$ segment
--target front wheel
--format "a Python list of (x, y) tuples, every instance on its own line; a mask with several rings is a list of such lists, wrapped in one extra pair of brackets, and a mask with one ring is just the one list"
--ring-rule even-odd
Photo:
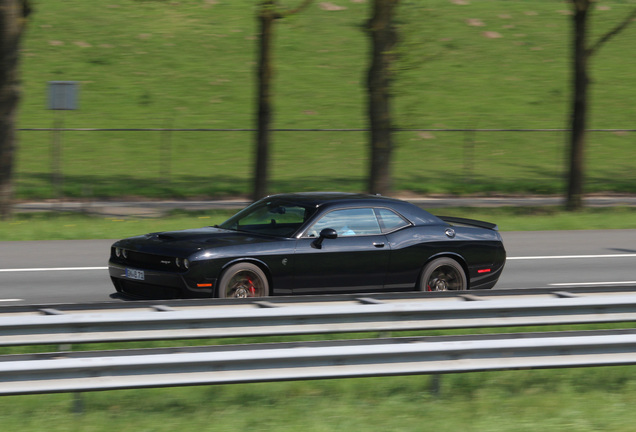
[(432, 291), (467, 290), (467, 280), (466, 275), (461, 265), (453, 259), (449, 258), (438, 258), (427, 264), (422, 273), (419, 286), (421, 291)]
[(219, 298), (239, 298), (264, 297), (269, 295), (269, 286), (267, 278), (263, 271), (256, 265), (248, 263), (240, 263), (232, 266), (225, 270), (221, 277), (218, 285), (217, 294)]

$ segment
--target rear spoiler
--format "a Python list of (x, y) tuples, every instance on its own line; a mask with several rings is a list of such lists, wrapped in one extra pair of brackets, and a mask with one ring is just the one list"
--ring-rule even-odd
[(483, 221), (476, 220), (464, 218), (447, 216), (436, 216), (445, 222), (446, 222), (452, 225), (460, 225), (476, 227), (484, 228), (496, 231), (498, 231), (498, 226), (495, 224)]

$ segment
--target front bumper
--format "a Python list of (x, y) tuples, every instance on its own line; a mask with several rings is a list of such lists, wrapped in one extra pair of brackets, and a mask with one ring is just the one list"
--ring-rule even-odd
[[(109, 262), (109, 274), (117, 292), (136, 298), (153, 299), (200, 298), (212, 298), (215, 286), (215, 280), (207, 280), (205, 284), (190, 283), (184, 275), (180, 273), (165, 271), (150, 270), (130, 267), (115, 263)], [(127, 269), (132, 270), (139, 270), (143, 271), (143, 280), (132, 278), (127, 276)]]

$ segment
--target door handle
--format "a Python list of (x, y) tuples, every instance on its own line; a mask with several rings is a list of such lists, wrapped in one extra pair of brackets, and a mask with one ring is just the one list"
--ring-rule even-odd
[(379, 242), (374, 242), (373, 245), (374, 247), (379, 248), (383, 248), (385, 245), (385, 243)]

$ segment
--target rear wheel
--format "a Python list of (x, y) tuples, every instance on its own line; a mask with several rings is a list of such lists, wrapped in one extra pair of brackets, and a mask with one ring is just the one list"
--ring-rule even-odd
[(422, 273), (419, 286), (421, 291), (432, 291), (467, 290), (467, 280), (466, 275), (462, 267), (458, 262), (451, 258), (438, 258), (427, 264)]
[(237, 298), (264, 297), (269, 295), (269, 286), (267, 278), (263, 271), (256, 265), (249, 263), (240, 263), (232, 266), (225, 270), (221, 277), (218, 285), (217, 294), (219, 298)]

